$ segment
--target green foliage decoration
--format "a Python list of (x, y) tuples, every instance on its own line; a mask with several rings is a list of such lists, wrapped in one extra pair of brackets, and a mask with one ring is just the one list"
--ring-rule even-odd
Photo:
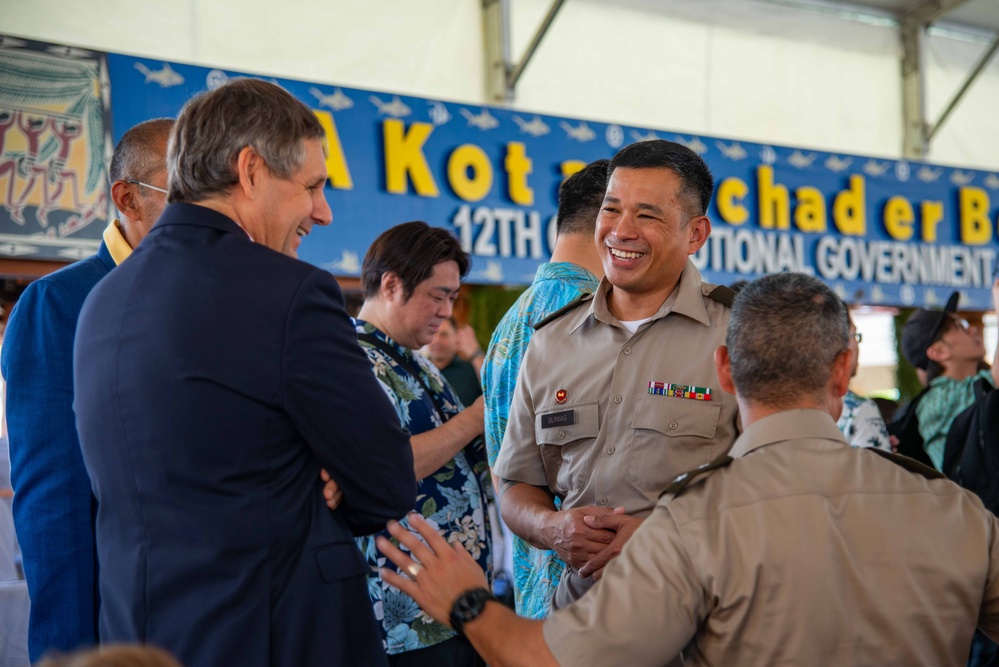
[(486, 285), (479, 285), (472, 288), (470, 294), (469, 324), (473, 327), (482, 350), (486, 350), (493, 332), (501, 319), (527, 287), (522, 286), (514, 287), (506, 287)]
[(900, 405), (906, 403), (916, 396), (922, 388), (915, 369), (905, 358), (901, 348), (901, 337), (904, 324), (915, 309), (909, 308), (903, 308), (893, 317), (895, 346), (898, 360), (895, 373), (896, 385), (900, 393), (899, 400)]

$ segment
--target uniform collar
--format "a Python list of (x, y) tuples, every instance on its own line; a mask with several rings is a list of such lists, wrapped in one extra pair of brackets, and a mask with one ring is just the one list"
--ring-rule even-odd
[(733, 445), (729, 455), (735, 458), (740, 458), (757, 449), (773, 444), (802, 439), (821, 439), (833, 441), (848, 447), (843, 434), (826, 411), (815, 409), (792, 409), (773, 414), (756, 421), (741, 434)]
[(119, 265), (129, 257), (133, 250), (124, 237), (120, 228), (120, 223), (118, 219), (113, 219), (103, 232), (103, 239), (106, 246), (115, 265)]
[[(706, 326), (710, 325), (701, 290), (702, 282), (701, 274), (688, 258), (677, 286), (665, 300), (658, 310), (648, 321), (655, 321), (673, 313), (686, 316)], [(606, 324), (619, 324), (619, 320), (611, 314), (607, 305), (607, 293), (612, 287), (605, 276), (601, 280), (592, 300), (585, 311), (586, 315)], [(587, 318), (581, 318), (574, 329), (580, 325)]]

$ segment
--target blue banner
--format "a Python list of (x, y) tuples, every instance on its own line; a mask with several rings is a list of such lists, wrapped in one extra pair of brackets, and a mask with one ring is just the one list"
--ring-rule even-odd
[[(714, 232), (694, 260), (709, 281), (726, 284), (776, 271), (807, 271), (827, 281), (848, 302), (904, 306), (941, 305), (952, 291), (961, 291), (963, 308), (988, 310), (999, 219), (999, 175), (988, 172), (692, 135), (284, 79), (268, 79), (284, 87), (312, 108), (326, 128), (330, 146), (326, 194), (335, 216), (331, 227), (315, 230), (301, 247), (300, 257), (342, 276), (358, 276), (365, 251), (379, 233), (400, 222), (419, 219), (452, 229), (474, 257), (469, 283), (525, 284), (531, 281), (538, 263), (548, 258), (553, 240), (558, 186), (564, 177), (590, 161), (611, 156), (627, 143), (656, 138), (681, 142), (705, 158), (716, 178), (717, 192), (709, 211)], [(114, 142), (136, 122), (159, 116), (175, 116), (190, 96), (248, 74), (106, 53)], [(8, 102), (0, 86), (0, 111)]]

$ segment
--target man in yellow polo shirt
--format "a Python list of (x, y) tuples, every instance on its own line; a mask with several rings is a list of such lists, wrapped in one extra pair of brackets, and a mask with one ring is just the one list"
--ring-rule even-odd
[(5, 331), (0, 367), (7, 383), (6, 410), (9, 438), (14, 520), (30, 597), (29, 658), (36, 662), (47, 649), (69, 650), (97, 642), (97, 566), (94, 542), (94, 502), (75, 427), (72, 354), (77, 322), (85, 299), (97, 282), (128, 257), (158, 219), (166, 203), (166, 147), (173, 120), (160, 119), (143, 122), (125, 133), (117, 146), (110, 167), (111, 195), (120, 217), (107, 226), (98, 253), (32, 283), (17, 302)]

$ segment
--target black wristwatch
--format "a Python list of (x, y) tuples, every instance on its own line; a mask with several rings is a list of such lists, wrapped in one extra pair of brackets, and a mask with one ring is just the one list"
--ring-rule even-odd
[(463, 626), (467, 623), (477, 618), (483, 611), (487, 602), (500, 600), (485, 588), (475, 588), (462, 593), (453, 604), (449, 617), (451, 628), (460, 635), (464, 637)]

